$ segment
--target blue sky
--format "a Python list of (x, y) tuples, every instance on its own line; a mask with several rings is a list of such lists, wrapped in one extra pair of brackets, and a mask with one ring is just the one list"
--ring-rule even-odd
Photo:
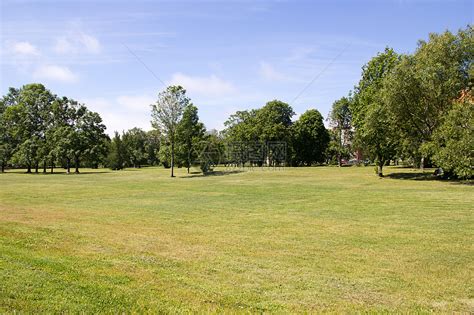
[(201, 118), (208, 128), (222, 129), (223, 123), (230, 114), (238, 110), (260, 107), (270, 100), (277, 99), (290, 103), (298, 115), (311, 108), (316, 108), (326, 117), (334, 100), (346, 95), (359, 80), (361, 68), (371, 57), (388, 46), (401, 53), (414, 52), (418, 39), (426, 39), (430, 32), (455, 31), (473, 23), (474, 1), (214, 1), (6, 1), (1, 2), (0, 58), (1, 68), (0, 88), (3, 95), (10, 86), (19, 87), (30, 82), (41, 82), (58, 95), (72, 97), (101, 114), (110, 134), (115, 130), (124, 130), (137, 126), (147, 130), (151, 128), (149, 107), (165, 84), (180, 84), (185, 87), (194, 104), (198, 106)]

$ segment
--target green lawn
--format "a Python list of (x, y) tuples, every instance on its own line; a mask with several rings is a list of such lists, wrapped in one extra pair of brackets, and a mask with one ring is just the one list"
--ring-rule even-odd
[(15, 172), (0, 175), (0, 312), (76, 312), (165, 311), (169, 312), (208, 311), (295, 312), (330, 311), (397, 311), (474, 312), (474, 186), (461, 183), (422, 179), (412, 169), (388, 168), (385, 173), (400, 173), (396, 178), (376, 178), (372, 167), (314, 167), (275, 171), (259, 170), (213, 176), (187, 176), (181, 168), (174, 179), (168, 177), (169, 171), (159, 168), (131, 169), (117, 172), (84, 170), (80, 175), (31, 175)]

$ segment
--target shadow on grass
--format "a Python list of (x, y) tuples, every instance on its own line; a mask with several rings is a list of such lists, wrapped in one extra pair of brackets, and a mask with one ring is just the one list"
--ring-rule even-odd
[(424, 173), (418, 172), (411, 172), (409, 173), (401, 172), (399, 173), (393, 173), (383, 176), (386, 178), (401, 180), (405, 180), (426, 181), (432, 181), (447, 182), (453, 184), (473, 186), (474, 185), (474, 181), (470, 180), (447, 179), (440, 178), (436, 176), (431, 173), (423, 172)]
[(245, 171), (239, 170), (232, 170), (230, 171), (215, 171), (204, 174), (199, 172), (193, 172), (189, 175), (185, 177), (181, 177), (185, 179), (200, 177), (208, 177), (219, 176), (223, 176), (241, 173)]
[(42, 171), (37, 173), (34, 172), (28, 173), (25, 171), (16, 171), (10, 170), (12, 171), (7, 171), (3, 173), (0, 173), (5, 175), (12, 174), (17, 174), (35, 176), (40, 176), (61, 175), (68, 175), (72, 176), (77, 175), (94, 175), (110, 173), (113, 172), (108, 170), (106, 171), (87, 171), (76, 173), (73, 170), (72, 172), (68, 174), (67, 172), (63, 171), (56, 171), (52, 173), (50, 172), (43, 173)]

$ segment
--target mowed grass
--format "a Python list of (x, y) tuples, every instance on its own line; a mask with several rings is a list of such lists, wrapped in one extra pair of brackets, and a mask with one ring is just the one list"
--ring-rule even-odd
[[(178, 178), (169, 178), (169, 170), (158, 168), (130, 169), (118, 172), (85, 170), (79, 175), (29, 175), (11, 171), (0, 175), (0, 312), (142, 312), (306, 312), (325, 311), (474, 312), (474, 186), (461, 183), (426, 180), (377, 178), (371, 167), (315, 167), (311, 168), (289, 168), (277, 171), (261, 170), (227, 173), (216, 176), (187, 175), (183, 169), (177, 170)], [(410, 177), (418, 171), (390, 167), (386, 173), (408, 173), (399, 177)]]

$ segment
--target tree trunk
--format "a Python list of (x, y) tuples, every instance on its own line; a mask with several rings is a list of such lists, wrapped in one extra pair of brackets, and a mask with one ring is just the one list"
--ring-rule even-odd
[(424, 171), (424, 162), (425, 158), (423, 157), (421, 157), (420, 164), (420, 170), (423, 171)]
[(4, 173), (5, 171), (5, 164), (2, 160), (1, 167), (1, 172)]
[(378, 164), (378, 168), (377, 172), (379, 177), (383, 177), (383, 169), (384, 161), (382, 160), (380, 160)]
[(78, 157), (76, 157), (75, 160), (75, 173), (78, 174), (79, 172), (79, 167), (80, 161)]
[(39, 165), (39, 164), (37, 161), (35, 164), (35, 173), (38, 173)]
[(27, 166), (27, 172), (25, 173), (31, 173), (31, 166), (29, 163)]
[(51, 168), (50, 172), (53, 173), (54, 171), (54, 163), (55, 162), (51, 161)]
[(70, 174), (70, 158), (67, 158), (67, 174)]
[(46, 161), (44, 161), (43, 164), (43, 173), (46, 173), (47, 171)]
[(172, 141), (171, 146), (171, 177), (174, 177), (174, 141)]
[(339, 132), (339, 141), (338, 158), (338, 166), (341, 167), (342, 167), (342, 159), (341, 155), (342, 156), (341, 152), (342, 148), (342, 129), (340, 129)]

